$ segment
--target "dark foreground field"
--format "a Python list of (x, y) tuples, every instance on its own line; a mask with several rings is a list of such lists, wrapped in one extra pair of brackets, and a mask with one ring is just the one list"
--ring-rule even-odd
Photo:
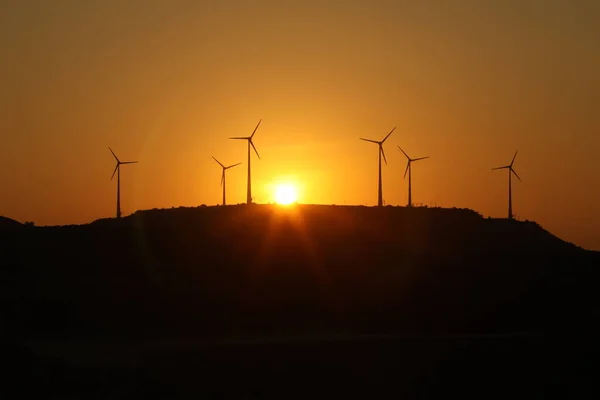
[(452, 394), (473, 394), (480, 397), (591, 398), (599, 395), (593, 377), (597, 376), (599, 297), (598, 291), (600, 256), (558, 239), (535, 223), (487, 219), (470, 210), (390, 207), (379, 208), (320, 206), (231, 206), (142, 211), (121, 220), (100, 220), (88, 225), (40, 228), (10, 223), (0, 224), (1, 314), (4, 361), (10, 372), (5, 375), (7, 396), (34, 394), (48, 398), (189, 398), (203, 395), (232, 398), (371, 396), (395, 393), (410, 398), (446, 397)]
[(588, 342), (580, 337), (514, 336), (460, 337), (348, 337), (229, 342), (219, 343), (188, 340), (116, 343), (82, 341), (29, 343), (27, 351), (9, 368), (3, 398), (33, 398), (140, 399), (218, 398), (399, 398), (445, 398), (452, 396), (479, 398), (564, 398), (588, 399), (598, 398), (597, 367), (598, 347), (590, 347)]

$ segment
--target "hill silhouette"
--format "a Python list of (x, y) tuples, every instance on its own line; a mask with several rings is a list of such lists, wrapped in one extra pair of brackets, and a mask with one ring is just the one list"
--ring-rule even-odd
[(6, 217), (0, 216), (0, 229), (6, 229), (17, 228), (22, 226), (24, 225), (15, 220)]
[[(332, 395), (356, 394), (350, 382), (359, 383), (367, 396), (392, 390), (414, 398), (416, 387), (447, 394), (448, 387), (470, 387), (475, 379), (484, 387), (527, 387), (536, 394), (549, 377), (569, 388), (589, 386), (595, 373), (585, 355), (597, 352), (595, 323), (599, 315), (597, 283), (600, 255), (559, 239), (535, 223), (486, 218), (468, 209), (300, 205), (289, 207), (270, 205), (242, 205), (140, 211), (121, 219), (102, 219), (86, 225), (0, 229), (2, 332), (5, 343), (54, 342), (71, 343), (76, 350), (59, 350), (60, 356), (84, 357), (90, 349), (76, 345), (81, 340), (126, 343), (121, 347), (102, 347), (103, 359), (139, 355), (133, 371), (124, 369), (122, 360), (108, 366), (84, 367), (46, 355), (34, 362), (28, 349), (11, 346), (7, 352), (21, 369), (24, 383), (37, 382), (33, 375), (50, 377), (39, 391), (89, 394), (92, 387), (120, 387), (124, 375), (135, 381), (142, 398), (162, 398), (153, 385), (195, 392), (250, 396), (254, 388), (290, 398), (290, 386), (313, 394), (327, 383)], [(474, 335), (476, 339), (426, 339), (448, 335)], [(160, 343), (158, 353), (149, 354), (149, 342)], [(547, 337), (570, 337), (557, 344)], [(567, 368), (580, 365), (576, 374)]]
[(18, 311), (11, 315), (13, 328), (26, 335), (101, 334), (204, 335), (227, 335), (306, 332), (423, 333), (536, 331), (589, 325), (593, 314), (597, 316), (595, 286), (598, 276), (598, 253), (586, 251), (555, 237), (535, 223), (483, 218), (474, 211), (462, 209), (301, 205), (289, 208), (265, 205), (142, 210), (126, 218), (99, 220), (84, 226), (42, 227), (3, 233), (2, 244), (5, 301)]
[(397, 395), (406, 398), (472, 394), (480, 398), (572, 396), (595, 399), (597, 339), (599, 255), (559, 239), (535, 223), (485, 218), (469, 209), (297, 205), (289, 208), (270, 205), (240, 205), (139, 211), (123, 219), (102, 219), (86, 225), (27, 228), (8, 222), (0, 230), (0, 321), (3, 361), (10, 366), (1, 395), (89, 398), (185, 398), (196, 397), (288, 398)]

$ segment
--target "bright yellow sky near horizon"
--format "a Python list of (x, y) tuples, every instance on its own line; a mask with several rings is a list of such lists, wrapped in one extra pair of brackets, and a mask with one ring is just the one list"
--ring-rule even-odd
[(246, 142), (227, 140), (228, 136), (248, 136), (262, 117), (254, 142), (262, 159), (252, 158), (253, 194), (257, 203), (272, 202), (277, 182), (292, 182), (298, 186), (299, 203), (376, 205), (377, 199), (377, 147), (358, 138), (382, 139), (393, 127), (397, 127), (384, 146), (389, 164), (382, 169), (385, 204), (406, 205), (408, 181), (402, 179), (406, 162), (397, 144), (413, 157), (432, 156), (413, 165), (413, 202), (434, 206), (472, 208), (485, 216), (504, 217), (507, 212), (507, 181), (506, 172), (489, 169), (508, 164), (516, 148), (520, 150), (514, 166), (524, 182), (513, 181), (514, 213), (521, 219), (535, 220), (559, 237), (590, 249), (600, 249), (600, 107), (600, 2), (592, 0), (420, 1), (313, 1), (5, 0), (0, 5), (0, 135), (0, 215), (41, 225), (85, 223), (115, 214), (116, 181), (109, 180), (115, 164), (108, 146), (123, 160), (140, 162), (122, 167), (122, 211), (126, 215), (140, 209), (219, 204), (221, 168), (210, 156), (225, 164), (244, 163), (227, 171), (227, 201), (231, 204), (246, 201)]

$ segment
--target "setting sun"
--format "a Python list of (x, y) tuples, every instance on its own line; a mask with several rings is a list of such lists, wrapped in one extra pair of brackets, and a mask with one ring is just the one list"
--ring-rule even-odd
[(280, 204), (285, 205), (291, 204), (297, 200), (297, 191), (294, 185), (288, 184), (281, 184), (276, 187), (275, 194), (275, 199), (276, 203)]

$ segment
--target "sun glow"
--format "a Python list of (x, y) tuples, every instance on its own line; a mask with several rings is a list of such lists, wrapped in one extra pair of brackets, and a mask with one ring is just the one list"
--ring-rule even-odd
[(274, 195), (276, 203), (283, 205), (288, 205), (293, 203), (297, 201), (297, 190), (295, 186), (291, 184), (287, 183), (283, 183), (276, 186)]

